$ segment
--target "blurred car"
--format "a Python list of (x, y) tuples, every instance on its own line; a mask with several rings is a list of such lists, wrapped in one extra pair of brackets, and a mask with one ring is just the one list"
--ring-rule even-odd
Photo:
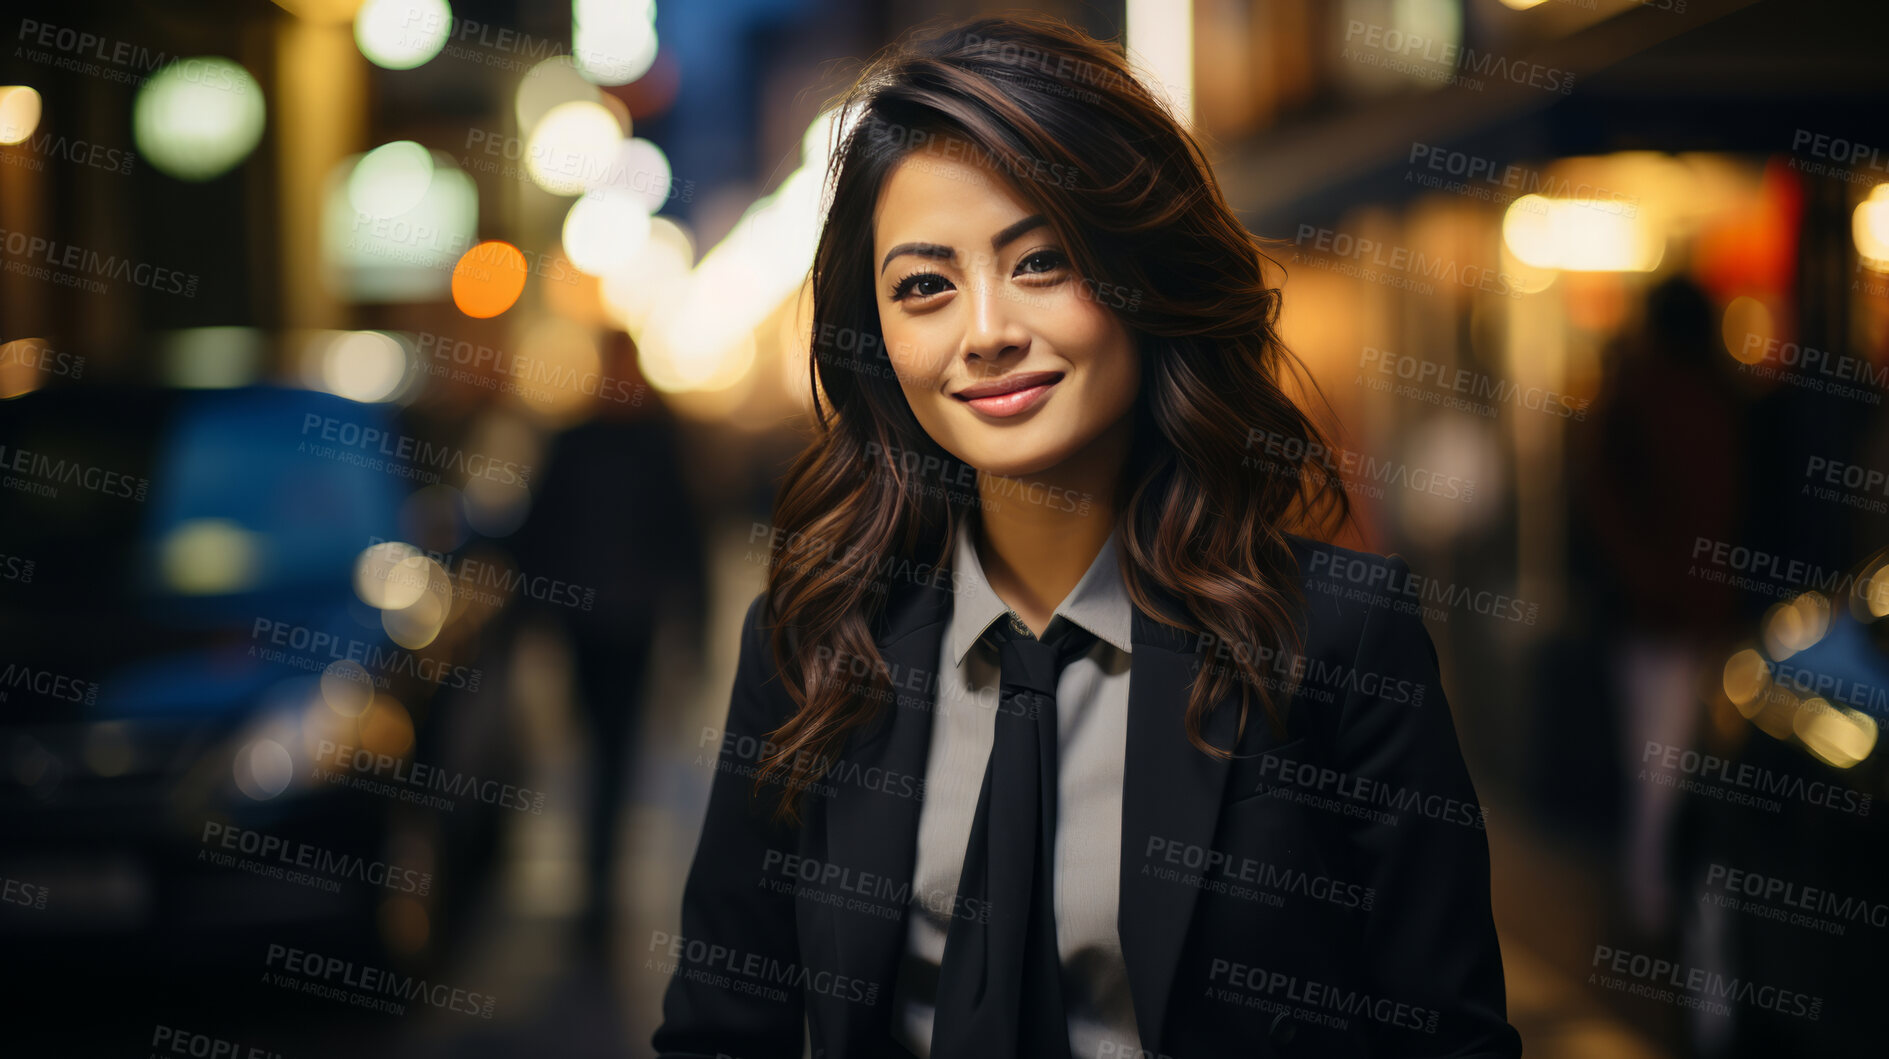
[(379, 965), (421, 966), (440, 953), (441, 919), (461, 914), (489, 868), (502, 810), (484, 805), (444, 807), (398, 781), (416, 760), (456, 776), (514, 775), (497, 694), (481, 696), (465, 640), (402, 647), (356, 588), (356, 562), (373, 541), (398, 540), (400, 507), (416, 483), (388, 438), (402, 438), (394, 409), (296, 389), (175, 390), (90, 387), (32, 393), (0, 406), (0, 572), (0, 639), (0, 874), (37, 900), (0, 909), (0, 934), (15, 972), (38, 976), (109, 939), (136, 966), (258, 973), (266, 944), (312, 937)]

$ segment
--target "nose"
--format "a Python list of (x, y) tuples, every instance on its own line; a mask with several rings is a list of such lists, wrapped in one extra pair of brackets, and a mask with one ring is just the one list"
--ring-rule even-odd
[(1018, 318), (1017, 307), (1007, 299), (1005, 288), (1001, 283), (984, 278), (968, 288), (970, 313), (959, 354), (967, 360), (980, 361), (989, 366), (1009, 356), (1027, 351), (1030, 336)]

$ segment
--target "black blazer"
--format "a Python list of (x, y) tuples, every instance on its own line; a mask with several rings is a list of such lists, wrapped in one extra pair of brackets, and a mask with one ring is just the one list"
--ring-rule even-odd
[[(1188, 686), (1203, 665), (1229, 665), (1234, 655), (1137, 612), (1133, 624), (1118, 923), (1144, 1057), (1519, 1056), (1521, 1041), (1506, 1021), (1502, 964), (1490, 910), (1488, 853), (1481, 811), (1459, 750), (1432, 643), (1408, 591), (1405, 562), (1292, 537), (1307, 601), (1301, 679), (1281, 738), (1255, 709), (1232, 762), (1196, 751), (1182, 726)], [(706, 820), (684, 894), (680, 935), (656, 934), (639, 960), (673, 976), (653, 1043), (661, 1056), (801, 1057), (806, 1031), (816, 1058), (835, 1059), (907, 1054), (888, 1039), (913, 871), (942, 626), (951, 615), (952, 593), (932, 584), (893, 590), (875, 636), (897, 693), (871, 725), (856, 731), (795, 830), (772, 824), (750, 796), (763, 741), (792, 711), (767, 652), (761, 598), (750, 607)], [(1232, 745), (1238, 702), (1215, 708), (1206, 733), (1215, 746)], [(1294, 667), (1276, 656), (1261, 667), (1280, 676)]]

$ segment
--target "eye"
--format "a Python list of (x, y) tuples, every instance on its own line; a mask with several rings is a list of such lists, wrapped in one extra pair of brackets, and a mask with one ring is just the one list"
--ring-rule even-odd
[(906, 276), (897, 283), (889, 294), (890, 299), (896, 302), (905, 300), (908, 296), (915, 295), (921, 299), (932, 297), (952, 289), (950, 282), (938, 273), (925, 272)]
[(1019, 261), (1016, 272), (1020, 275), (1033, 276), (1043, 276), (1051, 274), (1067, 265), (1067, 258), (1060, 250), (1050, 249), (1042, 249), (1030, 253)]

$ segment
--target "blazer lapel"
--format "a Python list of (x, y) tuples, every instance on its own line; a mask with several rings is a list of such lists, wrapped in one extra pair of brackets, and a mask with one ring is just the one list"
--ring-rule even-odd
[[(888, 603), (884, 625), (874, 638), (894, 684), (895, 700), (882, 704), (877, 718), (848, 741), (844, 756), (852, 776), (873, 768), (921, 778), (926, 770), (939, 669), (941, 628), (951, 614), (952, 595), (948, 591), (927, 583), (898, 593)], [(832, 863), (857, 875), (867, 872), (897, 886), (913, 880), (921, 799), (848, 783), (840, 783), (825, 808), (827, 851)], [(898, 919), (844, 912), (833, 914), (840, 971), (879, 986), (878, 998), (865, 1019), (850, 1022), (830, 1053), (836, 1058), (878, 1055), (890, 1030), (897, 972), (911, 906), (906, 902)]]
[[(1194, 637), (1155, 620), (1137, 607), (1134, 617), (1125, 762), (1118, 925), (1142, 1047), (1159, 1055), (1168, 998), (1196, 900), (1197, 888), (1157, 877), (1145, 850), (1151, 838), (1210, 849), (1230, 762), (1198, 751), (1187, 739), (1184, 717), (1195, 666)], [(1210, 713), (1204, 734), (1213, 745), (1232, 748), (1237, 724), (1237, 701), (1223, 701)]]

